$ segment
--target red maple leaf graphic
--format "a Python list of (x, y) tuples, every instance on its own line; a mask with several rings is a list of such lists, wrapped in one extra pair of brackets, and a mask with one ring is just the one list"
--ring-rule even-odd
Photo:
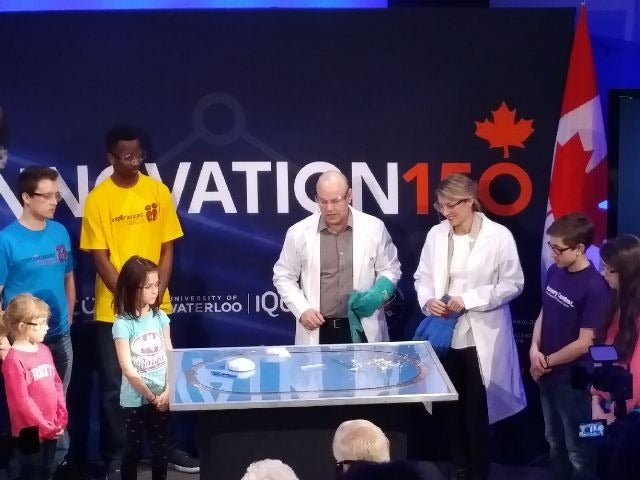
[(589, 172), (585, 172), (593, 151), (584, 150), (579, 134), (575, 133), (564, 145), (556, 144), (556, 154), (553, 169), (549, 195), (550, 205), (554, 218), (571, 213), (582, 212), (589, 216), (593, 221), (599, 234), (595, 241), (597, 243), (602, 240), (603, 233), (606, 232), (606, 213), (598, 207), (599, 202), (607, 198), (607, 162), (605, 157)]
[(515, 119), (516, 109), (510, 110), (504, 101), (503, 101), (499, 108), (492, 112), (493, 122), (487, 119), (481, 122), (475, 121), (476, 128), (475, 135), (488, 141), (489, 143), (489, 148), (503, 148), (503, 158), (509, 158), (509, 146), (524, 148), (523, 142), (529, 137), (534, 130), (532, 127), (533, 119), (521, 119), (516, 122)]

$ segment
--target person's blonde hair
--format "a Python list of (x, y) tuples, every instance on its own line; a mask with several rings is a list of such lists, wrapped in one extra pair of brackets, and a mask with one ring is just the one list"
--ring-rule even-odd
[(291, 467), (279, 460), (269, 459), (264, 459), (250, 464), (241, 480), (298, 480), (298, 478)]
[(477, 182), (467, 175), (460, 173), (454, 173), (444, 178), (437, 187), (435, 191), (436, 197), (438, 196), (455, 201), (470, 199), (473, 200), (473, 204), (472, 209), (475, 211), (482, 211), (482, 207), (477, 196), (478, 186)]
[(377, 462), (388, 462), (390, 459), (389, 440), (381, 429), (370, 421), (362, 419), (344, 421), (337, 429), (334, 435), (332, 447), (333, 454), (337, 462), (348, 460), (356, 461), (361, 460)]
[(6, 336), (12, 339), (18, 330), (20, 323), (30, 323), (39, 318), (48, 318), (50, 314), (50, 309), (46, 302), (28, 293), (23, 293), (14, 297), (9, 303), (4, 311), (0, 313), (0, 336)]

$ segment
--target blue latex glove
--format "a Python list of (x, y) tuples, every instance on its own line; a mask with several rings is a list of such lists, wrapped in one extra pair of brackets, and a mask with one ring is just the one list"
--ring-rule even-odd
[(389, 300), (392, 296), (395, 290), (395, 286), (392, 281), (382, 275), (376, 281), (371, 288), (358, 297), (353, 299), (352, 305), (354, 313), (360, 318), (368, 317), (374, 314), (376, 310), (382, 307), (385, 301)]
[(352, 343), (366, 343), (367, 341), (362, 325), (360, 318), (360, 316), (355, 313), (353, 307), (353, 303), (360, 300), (364, 293), (356, 290), (353, 291), (348, 300), (348, 317), (351, 335)]
[[(440, 357), (445, 357), (450, 348), (454, 330), (458, 319), (463, 312), (458, 313), (452, 312), (445, 318), (433, 315), (429, 315), (422, 320), (415, 332), (414, 340), (426, 340), (430, 342), (436, 353)], [(440, 299), (446, 303), (449, 301), (450, 297), (447, 294)]]

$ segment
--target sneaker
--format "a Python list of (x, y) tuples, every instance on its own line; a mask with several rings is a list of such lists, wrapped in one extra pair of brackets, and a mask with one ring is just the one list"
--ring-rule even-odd
[(105, 478), (105, 480), (121, 480), (120, 466), (117, 462), (113, 462), (109, 464), (108, 463)]
[(50, 480), (91, 480), (93, 477), (86, 472), (77, 464), (69, 463), (65, 459), (56, 469)]
[(169, 453), (169, 459), (168, 468), (172, 469), (179, 472), (186, 473), (200, 473), (199, 460), (191, 456), (187, 453), (178, 449), (176, 449)]

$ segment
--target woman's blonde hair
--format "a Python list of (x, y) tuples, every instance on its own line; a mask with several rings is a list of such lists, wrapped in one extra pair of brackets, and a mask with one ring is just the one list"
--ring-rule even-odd
[(361, 460), (377, 462), (388, 462), (390, 459), (390, 449), (389, 440), (381, 429), (371, 422), (363, 419), (344, 421), (337, 429), (334, 436), (332, 447), (333, 453), (337, 462), (348, 460), (352, 460), (356, 461)]
[(39, 318), (48, 318), (50, 314), (50, 309), (46, 302), (28, 293), (24, 293), (16, 296), (9, 303), (5, 311), (0, 313), (0, 336), (6, 336), (13, 338), (18, 330), (20, 323), (25, 322), (30, 323)]
[(482, 207), (478, 199), (477, 194), (478, 186), (477, 182), (467, 175), (460, 173), (454, 173), (443, 179), (435, 190), (436, 196), (438, 196), (455, 201), (471, 199), (473, 202), (472, 210), (476, 211), (482, 211)]

